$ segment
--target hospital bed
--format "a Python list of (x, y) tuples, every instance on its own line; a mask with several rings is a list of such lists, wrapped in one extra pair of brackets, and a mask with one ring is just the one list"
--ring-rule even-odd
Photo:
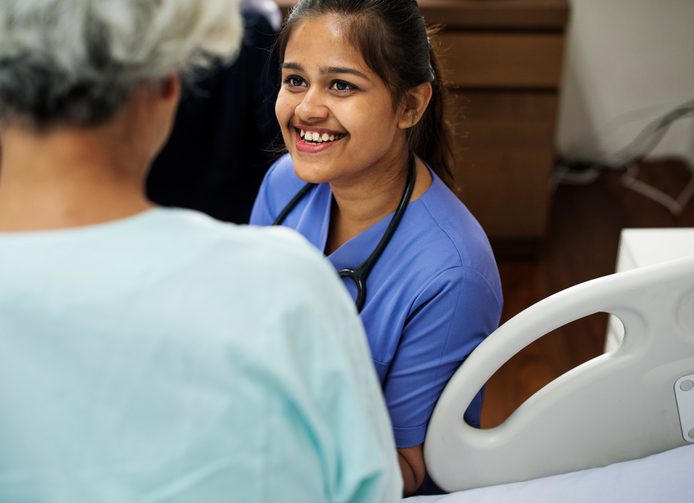
[[(429, 425), (424, 450), (429, 473), (439, 486), (453, 494), (407, 498), (414, 503), (485, 501), (694, 501), (694, 255), (591, 280), (550, 296), (518, 314), (496, 330), (464, 362), (448, 384), (438, 402)], [(492, 429), (476, 429), (463, 422), (463, 413), (482, 385), (513, 355), (542, 336), (570, 322), (600, 311), (618, 317), (624, 328), (624, 338), (618, 347), (563, 374), (526, 400), (504, 423)]]

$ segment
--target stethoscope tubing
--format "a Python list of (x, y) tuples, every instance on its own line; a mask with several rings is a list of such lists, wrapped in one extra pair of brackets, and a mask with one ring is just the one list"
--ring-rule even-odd
[[(372, 252), (361, 264), (354, 268), (344, 268), (337, 271), (339, 276), (352, 280), (355, 285), (357, 292), (355, 300), (356, 311), (361, 312), (365, 303), (367, 290), (366, 282), (369, 274), (395, 233), (404, 215), (413, 193), (416, 180), (416, 159), (413, 153), (410, 153), (408, 159), (408, 174), (405, 188), (397, 207), (383, 235)], [(298, 191), (280, 212), (271, 225), (280, 225), (299, 202), (317, 184), (307, 183)]]

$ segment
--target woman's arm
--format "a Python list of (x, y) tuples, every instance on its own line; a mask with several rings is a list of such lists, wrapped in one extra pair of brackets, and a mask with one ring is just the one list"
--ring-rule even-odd
[[(464, 268), (450, 268), (423, 287), (419, 299), (421, 307), (410, 317), (399, 341), (398, 349), (391, 364), (384, 388), (398, 448), (399, 462), (404, 481), (406, 495), (418, 489), (422, 482), (426, 472), (422, 446), (426, 436), (426, 426), (439, 396), (451, 376), (465, 358), (497, 325), (500, 312), (500, 303), (484, 279), (477, 272)], [(481, 397), (477, 397), (465, 418), (471, 425), (478, 426)]]
[(401, 448), (397, 449), (398, 453), (398, 459), (403, 479), (404, 485), (403, 492), (405, 496), (410, 496), (420, 487), (424, 479), (426, 470), (423, 455), (423, 449), (421, 444), (416, 446), (405, 448)]

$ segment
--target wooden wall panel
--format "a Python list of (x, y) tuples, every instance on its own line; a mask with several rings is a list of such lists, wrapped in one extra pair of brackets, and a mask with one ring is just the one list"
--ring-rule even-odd
[(543, 236), (546, 232), (549, 203), (548, 187), (554, 160), (554, 126), (557, 107), (557, 97), (555, 93), (479, 92), (459, 91), (452, 96), (453, 100), (448, 109), (449, 116), (456, 124), (454, 151), (456, 159), (456, 192), (478, 219), (493, 240), (509, 240)]
[(443, 32), (436, 38), (440, 45), (441, 61), (447, 70), (445, 76), (450, 85), (472, 87), (557, 88), (561, 78), (561, 65), (563, 54), (563, 35), (554, 33), (544, 34), (516, 33), (481, 33)]

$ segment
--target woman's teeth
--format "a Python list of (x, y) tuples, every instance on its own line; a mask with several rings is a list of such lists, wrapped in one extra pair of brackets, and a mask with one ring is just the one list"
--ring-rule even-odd
[(300, 135), (302, 139), (309, 142), (318, 143), (335, 141), (335, 140), (340, 138), (344, 135), (337, 135), (325, 133), (321, 133), (308, 131), (300, 130)]

